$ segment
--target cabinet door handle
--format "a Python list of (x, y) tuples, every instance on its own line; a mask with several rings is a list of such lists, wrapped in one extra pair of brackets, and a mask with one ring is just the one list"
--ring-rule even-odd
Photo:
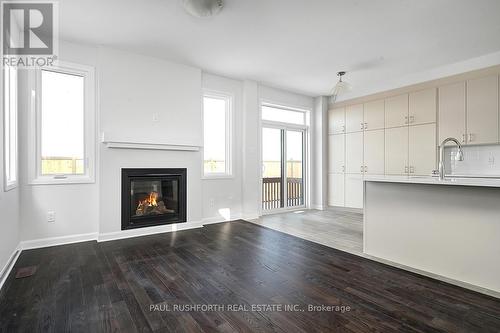
[(414, 123), (415, 121), (415, 116), (410, 116), (409, 120), (410, 118), (409, 123)]
[(471, 133), (469, 133), (469, 137), (468, 142), (472, 142), (473, 140), (473, 134)]
[(408, 116), (405, 116), (405, 124), (408, 124), (409, 123), (408, 118)]
[(466, 134), (462, 134), (462, 143), (466, 143)]
[(342, 125), (341, 128), (341, 132), (345, 132), (345, 125)]
[(364, 128), (364, 125), (361, 121), (360, 126), (360, 127), (363, 131)]
[(410, 173), (414, 173), (414, 166), (410, 166), (410, 167), (409, 170), (410, 168)]
[(345, 167), (343, 164), (341, 168), (342, 172), (343, 174), (345, 171)]
[(363, 173), (364, 168), (363, 167), (362, 165), (360, 168), (361, 173)]
[(365, 121), (364, 126), (365, 131), (367, 129), (368, 129), (367, 123)]
[(366, 173), (368, 169), (367, 170), (367, 166), (364, 166), (364, 172)]
[(409, 173), (409, 169), (408, 166), (405, 166), (405, 172), (406, 174)]

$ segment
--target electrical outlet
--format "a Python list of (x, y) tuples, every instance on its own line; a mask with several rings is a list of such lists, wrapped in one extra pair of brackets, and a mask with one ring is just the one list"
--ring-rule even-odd
[(48, 211), (47, 214), (47, 222), (52, 223), (54, 223), (56, 219), (55, 212), (53, 211)]

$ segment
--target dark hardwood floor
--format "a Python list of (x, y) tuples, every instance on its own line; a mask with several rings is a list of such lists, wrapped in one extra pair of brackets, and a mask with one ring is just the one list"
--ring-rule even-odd
[[(133, 332), (197, 332), (351, 332), (500, 332), (500, 300), (404, 271), (243, 221), (210, 225), (204, 228), (103, 243), (89, 242), (27, 251), (23, 252), (0, 294), (0, 331), (5, 332), (108, 332), (112, 331)], [(16, 268), (39, 265), (35, 275), (21, 279), (13, 279)], [(180, 305), (217, 304), (216, 311), (181, 310)], [(250, 311), (257, 304), (287, 304), (293, 307), (282, 311), (264, 307)], [(339, 308), (309, 310), (308, 305), (333, 305)]]

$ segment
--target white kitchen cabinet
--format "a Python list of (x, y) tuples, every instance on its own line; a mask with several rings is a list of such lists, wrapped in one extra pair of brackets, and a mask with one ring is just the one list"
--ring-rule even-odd
[(345, 179), (343, 174), (329, 174), (328, 200), (329, 206), (334, 206), (343, 207), (345, 204), (344, 196), (345, 188)]
[(408, 94), (399, 95), (385, 99), (385, 127), (388, 128), (396, 127), (400, 126), (404, 126), (408, 124)]
[(329, 109), (329, 134), (337, 134), (344, 133), (345, 131), (345, 108), (337, 108), (333, 109)]
[(436, 88), (432, 88), (409, 93), (409, 125), (415, 125), (429, 123), (435, 123), (436, 121), (437, 108), (436, 93)]
[(358, 105), (347, 106), (345, 109), (345, 116), (346, 122), (345, 126), (346, 130), (346, 133), (358, 132), (363, 130), (364, 126), (363, 121), (364, 123), (363, 116), (363, 104), (356, 104)]
[(431, 175), (433, 170), (437, 169), (436, 162), (437, 147), (436, 138), (436, 124), (424, 124), (426, 125), (409, 126), (409, 149), (408, 147), (409, 154), (409, 171), (410, 175), (422, 175), (427, 176)]
[(368, 130), (383, 129), (385, 125), (385, 104), (384, 100), (379, 100), (370, 102), (364, 104), (364, 130)]
[(329, 135), (329, 173), (341, 173), (345, 172), (345, 134), (337, 134), (335, 135)]
[(363, 208), (363, 175), (345, 175), (345, 206), (351, 208)]
[(345, 138), (346, 164), (346, 173), (357, 174), (361, 174), (363, 171), (363, 132), (358, 132), (354, 133), (346, 133)]
[(452, 137), (457, 139), (464, 143), (466, 139), (466, 86), (465, 82), (455, 83), (439, 87), (439, 137), (438, 144), (448, 137)]
[(467, 81), (467, 143), (472, 144), (478, 144), (497, 143), (499, 131), (498, 112), (498, 75), (484, 77)]
[(379, 130), (364, 131), (364, 173), (374, 175), (384, 175), (384, 168), (385, 134), (383, 129)]
[(404, 175), (409, 172), (408, 163), (408, 136), (409, 126), (385, 129), (385, 173), (389, 175)]

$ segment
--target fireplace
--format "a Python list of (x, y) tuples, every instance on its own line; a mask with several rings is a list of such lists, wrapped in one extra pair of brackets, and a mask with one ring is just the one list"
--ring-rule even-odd
[(186, 222), (186, 179), (187, 169), (183, 168), (179, 169), (164, 169), (122, 169), (122, 230), (168, 224)]

